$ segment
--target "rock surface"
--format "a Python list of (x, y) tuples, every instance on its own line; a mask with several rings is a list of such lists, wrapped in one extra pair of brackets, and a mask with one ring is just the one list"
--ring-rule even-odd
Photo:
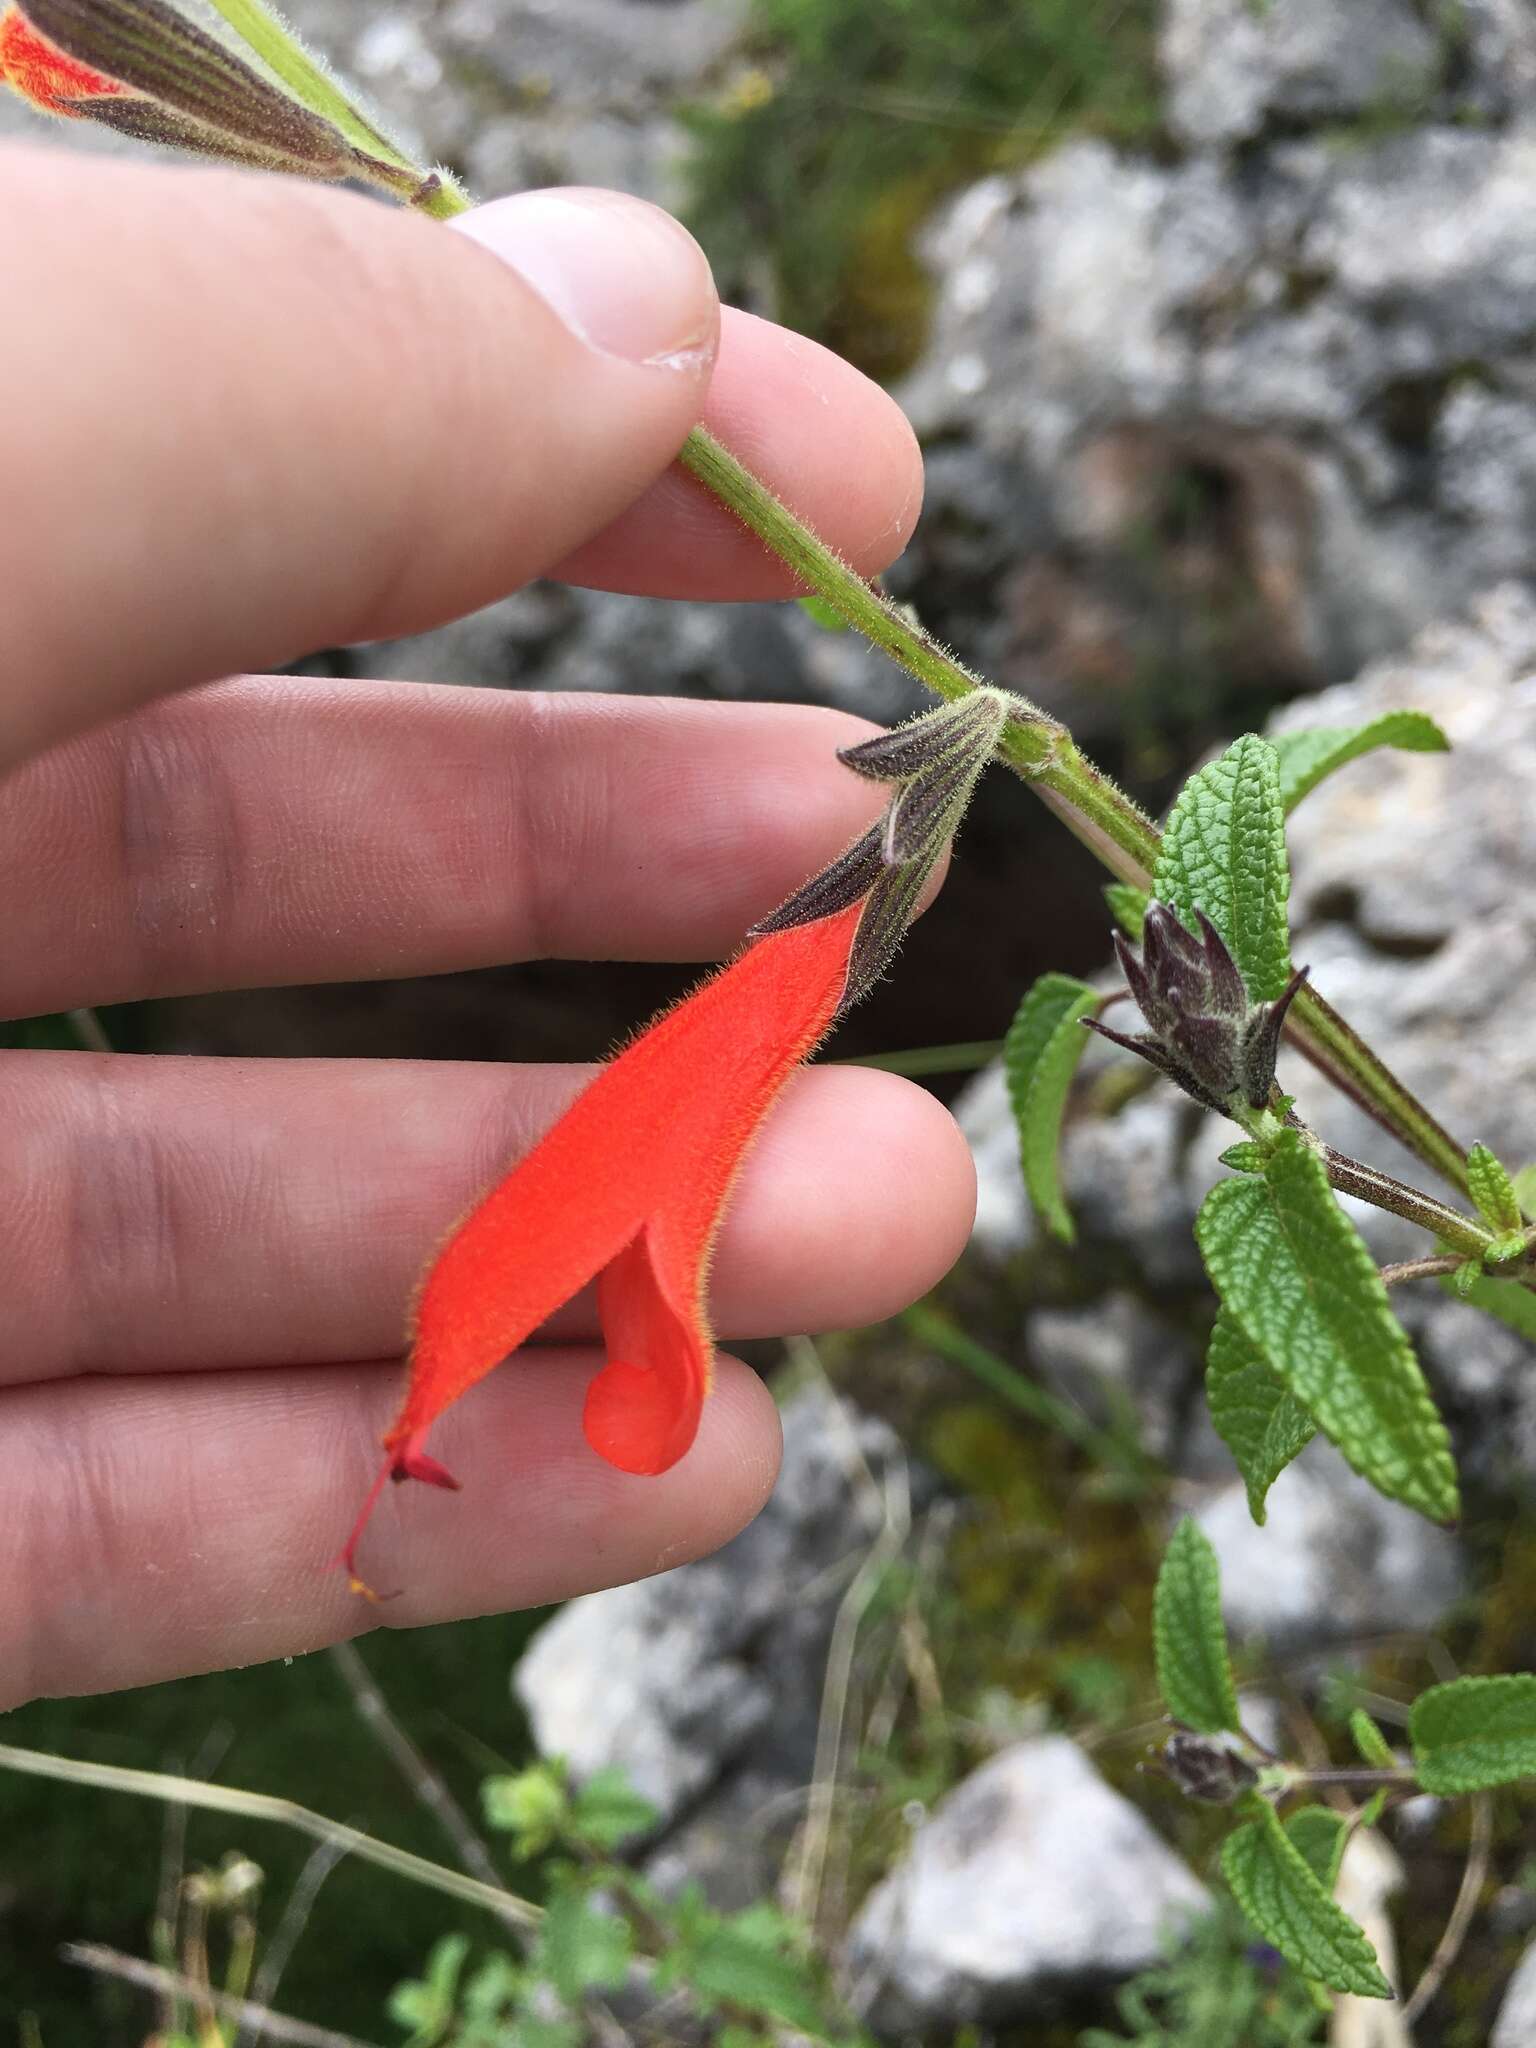
[(1504, 1994), (1490, 2040), (1490, 2048), (1529, 2048), (1536, 2039), (1536, 1943), (1527, 1949), (1517, 1965)]
[(1203, 1887), (1132, 1806), (1103, 1782), (1080, 1747), (1064, 1736), (1047, 1736), (1016, 1744), (972, 1773), (916, 1832), (906, 1856), (870, 1895), (849, 1936), (844, 1971), (852, 2001), (880, 2032), (898, 2036), (932, 2027), (1023, 2018), (1045, 2011), (1064, 1988), (1099, 1978), (1128, 1974), (1158, 1958), (1168, 1935), (1210, 1904)]
[(692, 1876), (723, 1906), (744, 1905), (771, 1892), (785, 1838), (800, 1817), (812, 1767), (827, 1649), (837, 1603), (883, 1522), (883, 1487), (907, 1484), (903, 1448), (889, 1427), (812, 1389), (784, 1409), (784, 1463), (777, 1489), (759, 1518), (718, 1555), (645, 1581), (584, 1597), (565, 1606), (535, 1639), (516, 1669), (515, 1684), (542, 1753), (566, 1757), (578, 1779), (618, 1764), (659, 1812), (661, 1845), (649, 1866), (660, 1882)]
[[(1505, 577), (1526, 573), (1536, 492), (1536, 391), (1527, 360), (1536, 320), (1536, 269), (1526, 228), (1536, 187), (1536, 15), (1509, 0), (1464, 9), (1459, 37), (1411, 0), (1298, 0), (1260, 9), (1243, 0), (1167, 0), (1161, 38), (1170, 124), (1186, 148), (1170, 162), (1076, 141), (1019, 175), (989, 178), (948, 207), (927, 238), (938, 303), (930, 348), (902, 392), (921, 433), (942, 443), (956, 499), (973, 501), (971, 553), (983, 553), (999, 483), (1015, 508), (994, 556), (986, 603), (946, 629), (1000, 679), (1045, 697), (1085, 729), (1115, 726), (1151, 690), (1166, 720), (1196, 688), (1301, 686), (1340, 679)], [(929, 521), (909, 574), (940, 538)]]
[(1400, 1630), (1433, 1632), (1459, 1596), (1464, 1581), (1456, 1538), (1399, 1504), (1386, 1500), (1348, 1468), (1330, 1445), (1317, 1441), (1278, 1479), (1269, 1494), (1265, 1526), (1254, 1525), (1241, 1481), (1230, 1483), (1198, 1510), (1196, 1519), (1216, 1550), (1221, 1570), (1222, 1603), (1229, 1629), (1240, 1639), (1261, 1639), (1281, 1655)]

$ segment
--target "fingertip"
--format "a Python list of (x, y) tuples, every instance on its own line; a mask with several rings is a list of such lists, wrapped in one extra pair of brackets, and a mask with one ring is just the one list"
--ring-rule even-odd
[(727, 1215), (721, 1242), (715, 1310), (720, 1327), (740, 1336), (774, 1335), (784, 1328), (784, 1302), (794, 1301), (798, 1328), (813, 1330), (862, 1327), (895, 1315), (938, 1282), (966, 1248), (975, 1214), (977, 1175), (969, 1149), (950, 1112), (931, 1093), (896, 1075), (852, 1065), (814, 1068), (790, 1087), (748, 1160), (739, 1196)]
[(700, 384), (707, 381), (719, 341), (719, 304), (707, 256), (687, 229), (660, 208), (627, 193), (585, 187), (543, 188), (490, 201), (451, 222), (457, 232), (488, 250), (519, 275), (584, 345), (636, 365), (677, 373)]

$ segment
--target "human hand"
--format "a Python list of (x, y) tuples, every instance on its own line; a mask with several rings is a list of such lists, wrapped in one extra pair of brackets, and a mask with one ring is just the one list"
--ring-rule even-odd
[[(0, 249), (8, 300), (0, 431), (0, 771), (0, 1012), (18, 1015), (174, 993), (445, 971), (538, 956), (713, 958), (867, 823), (883, 794), (834, 763), (858, 723), (821, 711), (218, 676), (334, 644), (422, 631), (541, 574), (613, 589), (717, 600), (785, 594), (780, 566), (668, 463), (700, 417), (866, 573), (898, 553), (917, 514), (921, 467), (905, 422), (878, 390), (817, 346), (718, 305), (697, 248), (653, 209), (612, 195), (530, 195), (482, 209), (456, 231), (302, 185), (0, 150)], [(442, 1063), (199, 1060), (0, 1053), (0, 1178), (8, 1211), (0, 1306), (0, 1707), (305, 1651), (356, 1632), (545, 1602), (662, 1569), (717, 1547), (757, 1512), (778, 1464), (774, 1407), (753, 1373), (724, 1359), (694, 1450), (660, 1478), (630, 1478), (595, 1457), (580, 1432), (596, 1317), (584, 1300), (448, 1416), (434, 1442), (465, 1485), (456, 1499), (412, 1488), (386, 1502), (370, 1535), (372, 1568), (400, 1599), (369, 1609), (331, 1567), (400, 1391), (399, 1348), (411, 1283), (449, 1225), (576, 1092), (580, 1070)], [(829, 1066), (798, 1078), (750, 1159), (715, 1262), (714, 1318), (726, 1338), (853, 1324), (887, 1315), (936, 1279), (964, 1243), (974, 1185), (964, 1144), (934, 1100), (890, 1075)]]

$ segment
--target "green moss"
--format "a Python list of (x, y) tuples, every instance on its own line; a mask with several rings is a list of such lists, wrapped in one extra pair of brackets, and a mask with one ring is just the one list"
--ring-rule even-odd
[(740, 68), (712, 103), (683, 110), (694, 141), (688, 213), (729, 296), (746, 295), (789, 324), (829, 343), (876, 375), (891, 375), (910, 364), (925, 334), (929, 290), (912, 248), (913, 233), (943, 194), (990, 170), (1017, 167), (1080, 130), (1141, 142), (1158, 130), (1154, 0), (1134, 0), (1105, 17), (1073, 0), (1034, 0), (1026, 10), (1003, 0), (813, 0), (756, 0)]

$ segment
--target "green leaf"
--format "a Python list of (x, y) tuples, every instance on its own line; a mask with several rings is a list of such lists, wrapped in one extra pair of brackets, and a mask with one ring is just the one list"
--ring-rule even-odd
[(481, 1782), (482, 1809), (487, 1826), (513, 1834), (515, 1854), (522, 1860), (539, 1854), (552, 1845), (563, 1831), (568, 1817), (568, 1798), (561, 1766), (541, 1762), (517, 1774), (497, 1775)]
[(657, 1825), (659, 1814), (655, 1806), (634, 1789), (623, 1766), (608, 1766), (597, 1771), (577, 1790), (572, 1800), (569, 1832), (574, 1837), (603, 1852), (609, 1852), (634, 1836), (648, 1833)]
[(1154, 881), (1154, 896), (1173, 907), (1192, 931), (1196, 928), (1195, 910), (1204, 910), (1231, 951), (1253, 1001), (1274, 1001), (1283, 992), (1291, 973), (1287, 917), (1289, 882), (1277, 761), (1274, 746), (1256, 735), (1246, 735), (1186, 782), (1165, 825)]
[(1223, 1845), (1222, 1870), (1242, 1910), (1260, 1935), (1303, 1973), (1334, 1990), (1365, 1997), (1389, 1998), (1393, 1994), (1363, 1930), (1335, 1903), (1270, 1806), (1260, 1800), (1254, 1818), (1238, 1827)]
[(807, 1962), (794, 1952), (786, 1923), (773, 1907), (758, 1905), (730, 1917), (700, 1914), (687, 1934), (679, 1972), (696, 1994), (707, 2001), (718, 2001), (787, 2023), (824, 2039), (828, 2020)]
[(1019, 1133), (1023, 1176), (1033, 1206), (1048, 1230), (1070, 1244), (1076, 1235), (1060, 1189), (1057, 1156), (1062, 1119), (1071, 1082), (1089, 1037), (1081, 1021), (1093, 1012), (1100, 998), (1087, 984), (1065, 975), (1049, 974), (1038, 980), (1023, 998), (1005, 1040), (1003, 1060), (1009, 1095)]
[(1262, 1172), (1267, 1156), (1266, 1148), (1250, 1141), (1239, 1141), (1230, 1146), (1219, 1155), (1219, 1162), (1233, 1171), (1250, 1174)]
[(1426, 1793), (1458, 1795), (1536, 1776), (1536, 1673), (1461, 1678), (1433, 1687), (1419, 1696), (1410, 1710), (1409, 1735), (1419, 1780)]
[(1157, 1676), (1162, 1695), (1172, 1717), (1199, 1733), (1240, 1732), (1241, 1724), (1221, 1608), (1219, 1566), (1214, 1548), (1192, 1519), (1186, 1516), (1173, 1532), (1159, 1571), (1154, 1598), (1154, 1636)]
[(1527, 1339), (1536, 1342), (1536, 1295), (1518, 1281), (1488, 1278), (1480, 1274), (1472, 1261), (1467, 1261), (1473, 1269), (1469, 1274), (1465, 1266), (1442, 1281), (1444, 1290), (1498, 1319)]
[(1363, 1760), (1379, 1769), (1392, 1769), (1397, 1767), (1397, 1759), (1379, 1726), (1365, 1710), (1356, 1707), (1350, 1715), (1349, 1728), (1357, 1750)]
[(1522, 1233), (1524, 1220), (1512, 1177), (1493, 1152), (1483, 1143), (1475, 1143), (1467, 1154), (1468, 1189), (1482, 1217), (1496, 1233)]
[(1522, 1212), (1536, 1219), (1536, 1164), (1530, 1164), (1513, 1174), (1513, 1184)]
[(1207, 1196), (1196, 1223), (1196, 1237), (1217, 1294), (1273, 1371), (1360, 1473), (1383, 1493), (1441, 1521), (1454, 1521), (1460, 1506), (1449, 1439), (1406, 1335), (1394, 1317), (1373, 1257), (1330, 1190), (1322, 1160), (1298, 1131), (1285, 1129), (1274, 1144), (1263, 1177), (1221, 1181)]
[(1107, 904), (1118, 925), (1134, 943), (1139, 943), (1142, 937), (1145, 914), (1150, 898), (1146, 890), (1128, 884), (1111, 883), (1104, 886), (1103, 893)]
[(390, 2018), (399, 2025), (413, 2030), (407, 2048), (429, 2048), (445, 2035), (454, 2019), (460, 1975), (471, 1948), (468, 1937), (456, 1934), (439, 1939), (430, 1954), (422, 1980), (401, 1982), (390, 1993), (386, 2008)]
[(1301, 1807), (1288, 1815), (1284, 1823), (1285, 1833), (1300, 1853), (1322, 1888), (1331, 1896), (1335, 1888), (1347, 1837), (1348, 1826), (1345, 1816), (1328, 1807), (1313, 1804)]
[(613, 1914), (598, 1912), (578, 1890), (560, 1890), (551, 1898), (540, 1930), (539, 1965), (567, 2005), (575, 2005), (590, 1988), (612, 1988), (624, 1980), (631, 1951), (631, 1933), (627, 1922)]
[(1363, 754), (1383, 746), (1418, 752), (1447, 752), (1451, 743), (1438, 725), (1424, 713), (1396, 710), (1354, 728), (1311, 729), (1278, 735), (1272, 740), (1277, 753), (1282, 801), (1287, 813), (1323, 779)]
[(1222, 1307), (1213, 1329), (1207, 1356), (1205, 1384), (1212, 1423), (1233, 1456), (1246, 1485), (1251, 1515), (1258, 1525), (1266, 1521), (1266, 1496), (1274, 1481), (1315, 1435), (1316, 1424), (1250, 1341), (1229, 1309)]

